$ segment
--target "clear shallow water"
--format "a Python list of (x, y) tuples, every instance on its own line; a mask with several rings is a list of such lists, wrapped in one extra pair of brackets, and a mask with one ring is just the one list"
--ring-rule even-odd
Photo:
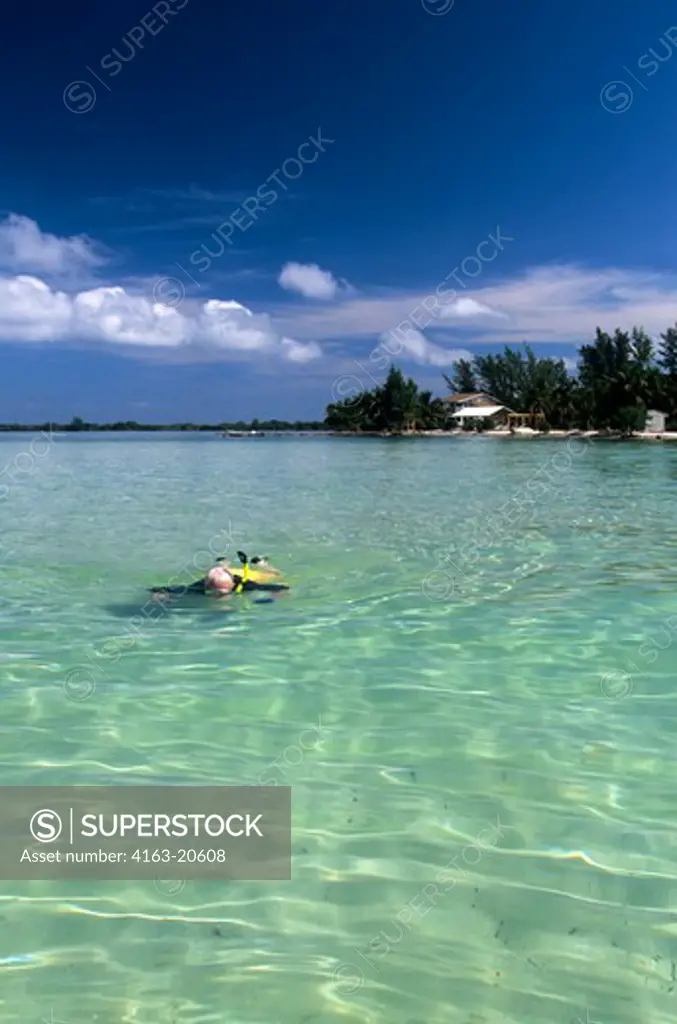
[[(0, 883), (0, 1017), (2, 1021), (193, 1022), (240, 1024), (458, 1024), (669, 1021), (677, 1006), (676, 675), (677, 577), (677, 450), (664, 446), (567, 443), (432, 439), (405, 441), (59, 437), (43, 457), (28, 459), (30, 435), (0, 437), (0, 466), (14, 466), (8, 492), (0, 492), (3, 558), (0, 568), (0, 778), (4, 784), (256, 783), (273, 777), (294, 787), (293, 882), (155, 885), (146, 882)], [(235, 614), (192, 605), (152, 620), (136, 633), (129, 624), (146, 601), (144, 588), (183, 573), (198, 576), (208, 544), (268, 554), (293, 583), (293, 594), (269, 606), (242, 599)], [(120, 657), (118, 637), (134, 637)]]

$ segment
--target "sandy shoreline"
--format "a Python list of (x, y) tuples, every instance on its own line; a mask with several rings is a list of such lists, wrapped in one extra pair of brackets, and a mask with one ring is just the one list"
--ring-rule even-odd
[(386, 432), (338, 432), (330, 432), (333, 437), (369, 437), (388, 438), (427, 437), (473, 439), (479, 436), (493, 438), (502, 438), (514, 440), (589, 438), (602, 441), (677, 441), (677, 432), (665, 432), (661, 433), (639, 432), (626, 436), (617, 433), (602, 431), (559, 430), (537, 431), (524, 428), (513, 431), (499, 429), (489, 430), (481, 432), (454, 430), (449, 431), (439, 430), (418, 431), (404, 434), (390, 434)]

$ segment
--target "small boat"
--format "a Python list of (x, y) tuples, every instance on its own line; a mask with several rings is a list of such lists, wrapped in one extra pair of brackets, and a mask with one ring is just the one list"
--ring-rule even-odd
[(224, 438), (238, 438), (261, 437), (265, 437), (265, 432), (253, 430), (251, 431), (227, 431), (220, 435)]

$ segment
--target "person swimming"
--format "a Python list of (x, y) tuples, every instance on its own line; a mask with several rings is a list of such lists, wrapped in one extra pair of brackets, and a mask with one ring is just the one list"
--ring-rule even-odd
[[(218, 598), (250, 591), (284, 592), (290, 589), (288, 585), (280, 582), (273, 582), (270, 577), (281, 577), (280, 571), (270, 566), (264, 557), (256, 557), (250, 560), (244, 552), (237, 552), (242, 568), (236, 569), (228, 563), (225, 557), (216, 559), (216, 563), (203, 578), (186, 587), (152, 587), (149, 592), (162, 597), (182, 596), (187, 593), (207, 595)], [(254, 579), (250, 566), (254, 566)]]
[(207, 574), (204, 581), (205, 592), (220, 596), (247, 591), (259, 590), (276, 592), (290, 590), (287, 584), (272, 582), (267, 578), (270, 574), (280, 576), (280, 572), (271, 567), (261, 570), (256, 570), (257, 579), (252, 578), (250, 565), (268, 565), (267, 560), (260, 557), (250, 560), (244, 552), (237, 551), (242, 567), (241, 571), (235, 570), (223, 559), (218, 559), (216, 564)]

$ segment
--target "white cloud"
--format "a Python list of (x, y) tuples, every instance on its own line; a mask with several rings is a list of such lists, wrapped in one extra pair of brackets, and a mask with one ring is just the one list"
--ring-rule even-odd
[(296, 292), (306, 297), (321, 300), (329, 300), (335, 298), (339, 288), (339, 283), (330, 272), (322, 270), (317, 264), (309, 264), (305, 265), (289, 261), (282, 269), (277, 282), (285, 289)]
[(443, 318), (449, 318), (453, 317), (464, 318), (480, 317), (481, 316), (500, 317), (505, 315), (469, 297), (463, 297), (445, 305), (441, 309), (439, 315)]
[[(597, 325), (606, 330), (642, 326), (654, 337), (677, 321), (677, 275), (616, 268), (591, 269), (570, 265), (531, 268), (518, 275), (452, 294), (447, 283), (420, 292), (374, 289), (361, 295), (316, 265), (286, 264), (278, 279), (282, 286), (317, 300), (312, 307), (300, 301), (279, 306), (271, 315), (253, 312), (236, 301), (213, 298), (201, 303), (186, 298), (178, 309), (154, 301), (156, 281), (149, 278), (99, 282), (90, 275), (104, 262), (99, 247), (83, 235), (63, 238), (44, 233), (33, 220), (13, 214), (0, 224), (0, 299), (0, 342), (69, 342), (119, 345), (128, 350), (165, 352), (164, 358), (185, 361), (267, 357), (260, 369), (276, 373), (272, 356), (300, 365), (316, 360), (323, 354), (318, 342), (328, 339), (387, 337), (385, 345), (395, 360), (401, 356), (428, 367), (445, 367), (471, 355), (466, 349), (474, 344), (503, 344), (548, 342), (578, 344), (592, 339)], [(425, 335), (433, 329), (435, 343)], [(455, 348), (442, 343), (453, 338)]]
[[(13, 214), (0, 224), (0, 264), (11, 272), (0, 276), (0, 342), (67, 342), (110, 344), (141, 349), (162, 349), (184, 352), (184, 358), (202, 360), (225, 352), (253, 357), (263, 354), (301, 365), (319, 358), (323, 352), (314, 340), (298, 341), (278, 329), (268, 314), (256, 314), (235, 300), (209, 299), (202, 303), (186, 299), (179, 309), (155, 300), (158, 281), (139, 279), (83, 289), (83, 271), (92, 271), (104, 262), (98, 250), (86, 236), (62, 238), (44, 233), (33, 220)], [(50, 278), (77, 274), (80, 287), (69, 277), (70, 289), (58, 290)], [(32, 268), (34, 275), (11, 274), (23, 268)]]
[(199, 342), (213, 345), (219, 348), (239, 351), (279, 353), (291, 362), (302, 363), (320, 357), (323, 353), (316, 343), (304, 344), (282, 336), (277, 332), (266, 314), (253, 314), (249, 309), (234, 301), (209, 300), (204, 305), (196, 324), (196, 337)]
[(36, 277), (21, 276), (13, 278), (0, 278), (0, 342), (54, 342), (83, 341), (143, 347), (176, 348), (191, 346), (214, 351), (277, 355), (290, 362), (303, 363), (319, 357), (323, 353), (317, 344), (298, 342), (280, 333), (266, 314), (255, 314), (237, 302), (213, 299), (180, 311), (141, 295), (131, 294), (122, 286), (101, 287), (69, 295), (63, 291), (56, 291)]
[(21, 275), (15, 278), (7, 279), (0, 278), (0, 335), (18, 341), (39, 342), (56, 340), (67, 332), (70, 324), (72, 309), (69, 297), (63, 292), (53, 291), (42, 281), (34, 277)]
[(0, 225), (0, 265), (14, 272), (24, 271), (57, 275), (69, 274), (75, 271), (90, 270), (102, 265), (106, 261), (92, 241), (84, 235), (62, 238), (41, 231), (37, 223), (29, 218), (11, 213)]
[(303, 344), (289, 338), (281, 337), (281, 343), (287, 359), (292, 362), (304, 364), (321, 356), (322, 352), (321, 348), (314, 342)]
[(178, 346), (187, 338), (188, 324), (185, 318), (175, 309), (153, 302), (142, 296), (132, 296), (119, 286), (99, 288), (79, 293), (72, 297), (73, 318), (72, 327), (74, 335), (83, 339), (130, 345), (159, 346)]
[[(434, 284), (428, 292), (376, 290), (337, 305), (327, 305), (311, 309), (301, 304), (277, 309), (276, 321), (286, 331), (301, 339), (309, 337), (320, 342), (324, 339), (375, 336), (394, 329), (408, 319), (412, 328), (450, 332), (463, 339), (463, 345), (473, 343), (504, 344), (547, 342), (577, 344), (593, 340), (597, 325), (606, 330), (642, 326), (655, 337), (677, 321), (677, 279), (675, 275), (616, 268), (592, 270), (577, 266), (565, 265), (531, 268), (519, 275), (499, 281), (456, 299), (456, 317), (441, 316), (449, 290), (446, 282), (441, 290), (442, 300), (438, 300)], [(468, 300), (491, 311), (501, 310), (499, 317), (467, 316)], [(459, 303), (465, 303), (466, 316), (458, 316)]]
[(403, 354), (420, 365), (426, 365), (438, 367), (451, 366), (460, 359), (473, 359), (472, 353), (461, 349), (447, 349), (428, 341), (420, 331), (405, 329), (397, 332), (389, 332), (382, 337), (383, 348), (395, 359)]
[(223, 301), (213, 299), (205, 303), (198, 321), (198, 332), (201, 339), (220, 348), (244, 351), (261, 351), (269, 349), (278, 340), (270, 328), (268, 318), (262, 315), (256, 316), (248, 309), (236, 301)]
[[(120, 284), (100, 284), (85, 290), (82, 285), (105, 260), (99, 248), (84, 235), (62, 238), (45, 233), (29, 218), (12, 214), (0, 224), (0, 266), (9, 271), (0, 277), (0, 342), (30, 342), (95, 343), (134, 347), (138, 350), (160, 349), (182, 352), (187, 359), (200, 360), (213, 358), (216, 353), (277, 356), (292, 363), (302, 364), (321, 357), (322, 351), (315, 341), (297, 341), (279, 330), (267, 314), (256, 314), (234, 300), (210, 299), (201, 304), (190, 299), (183, 302), (181, 309), (154, 300), (159, 281), (151, 279), (133, 279)], [(58, 290), (49, 279), (67, 277), (71, 290)], [(32, 275), (16, 273), (31, 268)]]

